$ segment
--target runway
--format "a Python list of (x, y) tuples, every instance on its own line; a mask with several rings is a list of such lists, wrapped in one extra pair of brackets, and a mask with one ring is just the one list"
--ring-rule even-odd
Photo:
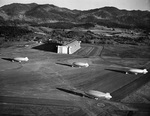
[[(142, 75), (138, 78), (130, 83), (119, 89), (111, 93), (112, 97), (113, 96), (112, 100), (115, 101), (119, 101), (127, 96), (142, 86), (150, 81), (150, 73), (146, 73), (148, 74)], [(148, 70), (150, 70), (149, 68)]]

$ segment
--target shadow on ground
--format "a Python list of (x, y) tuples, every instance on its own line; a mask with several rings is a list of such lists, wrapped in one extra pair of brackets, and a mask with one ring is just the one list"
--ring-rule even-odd
[(126, 71), (119, 70), (115, 69), (104, 69), (106, 70), (114, 72), (126, 74)]
[(76, 95), (82, 97), (85, 95), (83, 93), (75, 92), (75, 91), (62, 88), (55, 88), (57, 89), (64, 92)]
[(35, 49), (45, 51), (53, 52), (57, 53), (57, 46), (62, 44), (54, 43), (44, 43), (44, 44), (37, 46), (36, 46), (31, 49)]
[(13, 60), (13, 58), (1, 58), (1, 59), (12, 62)]
[(73, 67), (72, 66), (71, 64), (63, 63), (57, 63), (55, 64), (67, 66), (69, 67)]

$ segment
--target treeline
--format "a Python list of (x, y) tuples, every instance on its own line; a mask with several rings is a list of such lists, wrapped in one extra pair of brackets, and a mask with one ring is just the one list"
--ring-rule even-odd
[(32, 33), (32, 31), (27, 30), (27, 29), (15, 26), (0, 26), (0, 44), (3, 44), (5, 42), (18, 41), (22, 40), (22, 36), (27, 35), (30, 33)]
[[(102, 34), (97, 34), (93, 32), (89, 31), (68, 31), (64, 29), (55, 29), (49, 32), (44, 35), (35, 33), (29, 30), (24, 27), (10, 26), (0, 26), (0, 44), (4, 43), (2, 42), (20, 41), (28, 41), (32, 40), (39, 41), (49, 41), (50, 39), (59, 43), (61, 43), (65, 41), (67, 41), (71, 39), (76, 39), (82, 41), (82, 43), (99, 44), (123, 44), (140, 45), (150, 45), (150, 38), (147, 36), (143, 36), (135, 38), (126, 37), (112, 36), (106, 36)], [(83, 24), (79, 24), (75, 26), (92, 26), (89, 24), (90, 25)], [(68, 24), (64, 24), (62, 27), (66, 25)]]
[(48, 23), (36, 24), (30, 25), (35, 27), (38, 26), (48, 27), (54, 29), (71, 29), (75, 27), (88, 29), (95, 26), (95, 24), (91, 23), (81, 23), (77, 24), (79, 23), (64, 22), (57, 22), (53, 23)]
[(21, 36), (32, 32), (28, 30), (27, 29), (15, 26), (0, 26), (0, 31), (1, 29), (0, 34), (0, 36), (3, 37), (14, 37)]
[(70, 38), (75, 39), (82, 41), (82, 43), (99, 44), (122, 44), (139, 45), (150, 45), (150, 41), (148, 37), (142, 37), (134, 38), (126, 37), (112, 36), (108, 36), (96, 34), (90, 31), (82, 32), (84, 31), (71, 31), (57, 30), (53, 30), (50, 34), (50, 38), (53, 38), (51, 39), (56, 40), (60, 42), (63, 41), (65, 41), (66, 38)]

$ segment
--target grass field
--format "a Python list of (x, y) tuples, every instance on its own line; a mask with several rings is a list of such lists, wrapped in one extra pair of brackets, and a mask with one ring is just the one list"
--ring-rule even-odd
[[(118, 46), (107, 46), (103, 49), (102, 56), (101, 55), (102, 46), (97, 46), (85, 44), (82, 45), (82, 48), (75, 53), (71, 55), (59, 54), (52, 52), (41, 50), (31, 49), (39, 44), (29, 44), (29, 46), (17, 46), (22, 43), (19, 43), (7, 48), (1, 48), (0, 51), (0, 96), (15, 97), (23, 98), (25, 99), (29, 98), (34, 99), (42, 99), (46, 99), (50, 101), (57, 100), (67, 101), (72, 103), (80, 109), (73, 111), (72, 115), (80, 114), (80, 111), (83, 111), (82, 114), (85, 115), (83, 112), (87, 114), (92, 116), (97, 115), (101, 113), (108, 114), (114, 113), (113, 105), (110, 103), (104, 103), (105, 107), (103, 108), (95, 106), (96, 101), (90, 99), (84, 98), (58, 90), (57, 88), (65, 87), (66, 88), (73, 89), (81, 91), (87, 91), (92, 89), (104, 92), (109, 92), (111, 93), (121, 88), (135, 80), (139, 78), (142, 75), (126, 75), (122, 73), (119, 73), (106, 70), (105, 69), (113, 65), (139, 66), (143, 65), (149, 61), (149, 48), (145, 48), (130, 46), (132, 47)], [(8, 60), (3, 59), (8, 58), (19, 57), (17, 56), (28, 57), (30, 61), (21, 63), (15, 62), (11, 62)], [(79, 68), (69, 66), (75, 61), (87, 62), (91, 65), (87, 68)], [(64, 104), (64, 102), (56, 102), (55, 105), (60, 105)], [(143, 56), (139, 53), (144, 50)], [(126, 93), (125, 97), (130, 94), (131, 93)], [(136, 57), (132, 57), (136, 55), (135, 54), (139, 55)], [(114, 108), (117, 110), (119, 106)], [(94, 106), (95, 108), (90, 109)]]

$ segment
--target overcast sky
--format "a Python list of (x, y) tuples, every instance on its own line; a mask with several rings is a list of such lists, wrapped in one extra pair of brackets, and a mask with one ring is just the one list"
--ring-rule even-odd
[(112, 6), (116, 7), (120, 9), (135, 10), (149, 10), (150, 12), (150, 0), (0, 0), (0, 7), (4, 5), (5, 5), (13, 3), (31, 3), (35, 2), (33, 3), (44, 4), (53, 4), (60, 7), (65, 7), (71, 9), (86, 10), (90, 9), (99, 8), (106, 6)]

